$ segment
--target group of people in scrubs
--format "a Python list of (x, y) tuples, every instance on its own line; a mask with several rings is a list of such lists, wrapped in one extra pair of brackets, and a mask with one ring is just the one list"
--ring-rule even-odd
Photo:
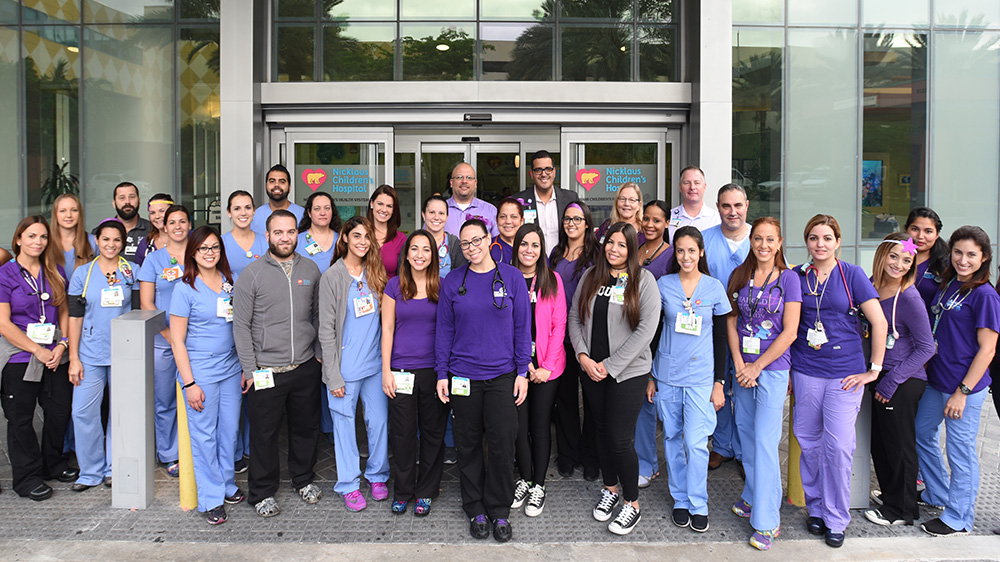
[[(879, 526), (913, 525), (925, 505), (941, 513), (920, 525), (929, 534), (942, 536), (971, 531), (979, 480), (976, 437), (1000, 330), (1000, 296), (990, 282), (992, 243), (980, 227), (960, 226), (945, 242), (939, 215), (924, 206), (911, 211), (903, 232), (890, 234), (877, 246), (870, 271), (838, 259), (842, 234), (836, 218), (819, 213), (802, 230), (809, 261), (792, 267), (784, 258), (781, 222), (770, 216), (747, 223), (748, 200), (744, 188), (730, 183), (719, 189), (715, 209), (704, 202), (705, 174), (693, 166), (681, 171), (683, 204), (671, 210), (664, 201), (645, 201), (637, 184), (620, 186), (609, 218), (596, 228), (590, 207), (553, 185), (552, 155), (539, 151), (530, 162), (534, 188), (493, 206), (475, 197), (475, 171), (466, 163), (452, 171), (453, 198), (431, 195), (422, 204), (423, 228), (404, 234), (398, 195), (388, 184), (373, 191), (366, 212), (342, 221), (332, 195), (316, 190), (301, 207), (287, 200), (292, 176), (279, 164), (267, 172), (267, 203), (257, 208), (249, 192), (232, 192), (226, 208), (234, 228), (223, 235), (207, 225), (193, 230), (191, 212), (162, 193), (150, 199), (148, 234), (136, 241), (128, 212), (85, 231), (79, 198), (63, 195), (53, 205), (51, 223), (41, 216), (26, 217), (15, 229), (12, 260), (0, 267), (0, 322), (3, 397), (15, 492), (40, 502), (54, 493), (44, 480), (70, 481), (75, 492), (112, 484), (111, 441), (107, 424), (111, 320), (134, 308), (166, 311), (169, 323), (154, 341), (156, 455), (170, 476), (178, 475), (176, 386), (181, 388), (190, 432), (199, 510), (213, 526), (228, 520), (228, 508), (247, 499), (262, 518), (279, 515), (277, 430), (287, 417), (289, 477), (301, 500), (312, 505), (323, 497), (314, 473), (316, 437), (328, 433), (338, 459), (335, 491), (352, 512), (391, 498), (391, 513), (427, 517), (438, 495), (451, 433), (458, 458), (462, 506), (473, 538), (512, 539), (511, 510), (542, 516), (555, 421), (558, 473), (567, 477), (582, 465), (585, 480), (602, 480), (591, 515), (616, 535), (630, 534), (641, 521), (640, 493), (661, 475), (656, 438), (659, 420), (673, 525), (701, 533), (709, 530), (707, 474), (725, 462), (736, 461), (746, 481), (730, 512), (748, 521), (749, 545), (768, 551), (780, 535), (783, 491), (778, 456), (785, 399), (791, 392), (808, 531), (839, 548), (850, 522), (850, 480), (861, 401), (872, 401), (871, 451), (879, 486), (864, 517)], [(40, 445), (31, 423), (36, 403), (46, 412)], [(356, 426), (367, 432), (367, 456), (359, 451)], [(247, 492), (235, 485), (235, 474), (249, 470)], [(69, 449), (75, 449), (79, 471), (68, 464)], [(940, 446), (943, 427), (948, 463)]]

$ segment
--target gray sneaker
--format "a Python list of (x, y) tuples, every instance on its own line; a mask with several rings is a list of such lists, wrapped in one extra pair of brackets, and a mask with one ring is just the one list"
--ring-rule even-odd
[(315, 504), (319, 502), (322, 496), (322, 491), (316, 484), (311, 483), (298, 490), (300, 497), (308, 504)]
[(256, 504), (255, 509), (258, 515), (267, 518), (275, 516), (280, 513), (280, 509), (274, 497), (267, 497)]

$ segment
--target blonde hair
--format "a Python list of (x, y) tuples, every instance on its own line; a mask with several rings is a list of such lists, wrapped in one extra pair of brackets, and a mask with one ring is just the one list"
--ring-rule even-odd
[(621, 186), (616, 194), (614, 202), (611, 212), (611, 224), (619, 222), (627, 222), (623, 218), (619, 216), (617, 206), (622, 193), (626, 188), (630, 188), (635, 191), (639, 200), (637, 205), (637, 209), (635, 213), (634, 220), (636, 225), (641, 225), (643, 214), (643, 195), (637, 184), (633, 182), (627, 182)]
[(80, 199), (74, 194), (65, 193), (57, 196), (53, 203), (50, 220), (51, 229), (54, 239), (49, 243), (55, 243), (60, 251), (57, 256), (53, 254), (56, 263), (67, 267), (71, 264), (65, 264), (57, 215), (58, 209), (62, 201), (69, 200), (76, 205), (79, 212), (79, 219), (77, 224), (74, 228), (75, 232), (73, 245), (75, 254), (76, 266), (88, 262), (93, 256), (88, 234), (85, 225), (83, 208)]

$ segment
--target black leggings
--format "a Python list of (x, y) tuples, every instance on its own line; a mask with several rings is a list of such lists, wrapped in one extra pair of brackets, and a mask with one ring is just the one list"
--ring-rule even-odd
[(891, 520), (902, 519), (909, 524), (919, 517), (916, 483), (919, 468), (916, 448), (915, 419), (919, 403), (926, 385), (925, 381), (910, 377), (898, 386), (891, 400), (886, 404), (876, 401), (872, 392), (871, 455), (882, 494), (883, 506), (881, 510), (884, 516)]
[(529, 381), (529, 388), (527, 399), (518, 408), (518, 431), (515, 446), (515, 458), (520, 476), (523, 480), (544, 486), (551, 452), (551, 414), (559, 386), (559, 378), (538, 384)]
[(604, 485), (610, 487), (621, 483), (624, 500), (630, 502), (638, 499), (638, 461), (634, 446), (634, 438), (637, 419), (645, 397), (647, 375), (636, 376), (619, 383), (609, 375), (600, 382), (595, 382), (585, 373), (581, 378), (584, 395), (591, 408), (596, 429), (597, 445)]

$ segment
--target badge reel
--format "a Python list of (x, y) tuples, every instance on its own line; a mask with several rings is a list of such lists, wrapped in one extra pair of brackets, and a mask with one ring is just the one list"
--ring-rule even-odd
[(826, 335), (821, 322), (816, 321), (814, 329), (809, 329), (807, 332), (807, 342), (809, 346), (816, 350), (820, 350), (821, 346), (829, 341)]
[(537, 220), (538, 210), (528, 209), (524, 211), (524, 224), (535, 224)]
[(761, 342), (760, 338), (752, 336), (743, 336), (742, 341), (742, 352), (746, 354), (759, 355), (760, 353), (760, 346)]
[(26, 335), (34, 342), (41, 345), (49, 345), (53, 342), (55, 331), (55, 325), (51, 323), (39, 322), (41, 323), (31, 323), (27, 325)]
[(225, 318), (227, 322), (233, 322), (233, 311), (232, 300), (231, 298), (219, 297), (217, 300), (217, 317)]
[(124, 296), (123, 289), (119, 286), (101, 289), (101, 307), (117, 308), (123, 306)]
[(894, 334), (890, 333), (888, 335), (887, 333), (886, 345), (886, 349), (888, 350), (893, 348), (897, 340), (897, 338)]
[(621, 273), (619, 276), (615, 286), (611, 288), (610, 301), (611, 304), (624, 305), (624, 294), (628, 280), (628, 273)]
[(253, 381), (255, 390), (264, 390), (274, 388), (273, 370), (270, 367), (265, 369), (259, 369), (255, 371)]
[(452, 385), (451, 394), (454, 396), (470, 396), (470, 382), (468, 378), (455, 376), (452, 379)]
[(322, 253), (323, 248), (315, 241), (306, 246), (306, 250), (309, 255), (312, 256)]
[(394, 371), (393, 374), (396, 386), (396, 393), (401, 394), (412, 395), (414, 389), (415, 377), (414, 373), (400, 371), (398, 372)]

